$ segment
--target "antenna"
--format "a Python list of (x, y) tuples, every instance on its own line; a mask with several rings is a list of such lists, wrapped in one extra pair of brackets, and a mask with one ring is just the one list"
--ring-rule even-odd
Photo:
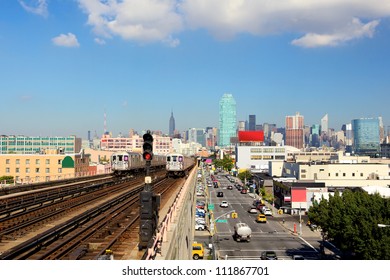
[(107, 131), (106, 126), (107, 125), (106, 118), (106, 111), (104, 111), (104, 133), (105, 135)]

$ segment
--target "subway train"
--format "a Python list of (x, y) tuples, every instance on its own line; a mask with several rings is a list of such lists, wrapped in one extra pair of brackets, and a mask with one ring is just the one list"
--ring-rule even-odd
[[(111, 168), (115, 175), (125, 175), (134, 172), (134, 173), (142, 171), (145, 169), (145, 161), (140, 153), (121, 151), (123, 152), (116, 152), (111, 155), (110, 160), (111, 164)], [(151, 169), (158, 167), (162, 167), (165, 166), (165, 156), (153, 155), (153, 158), (151, 162)]]
[(183, 154), (175, 153), (170, 153), (166, 155), (166, 165), (167, 177), (183, 177), (188, 175), (188, 173), (189, 169), (193, 166), (195, 162), (194, 158), (184, 156)]

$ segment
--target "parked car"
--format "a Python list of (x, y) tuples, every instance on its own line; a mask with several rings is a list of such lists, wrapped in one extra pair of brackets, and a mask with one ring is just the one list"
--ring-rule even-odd
[(273, 216), (272, 211), (270, 209), (266, 209), (263, 213), (265, 214), (263, 215), (269, 216)]
[(205, 225), (206, 223), (205, 219), (200, 217), (196, 217), (195, 219), (195, 223), (197, 224), (201, 224)]
[(220, 203), (220, 207), (223, 208), (227, 208), (229, 206), (227, 201), (223, 201)]
[(247, 194), (248, 190), (247, 192), (247, 189), (243, 188), (241, 191), (241, 194)]
[(277, 256), (275, 252), (273, 251), (264, 251), (263, 253), (262, 251), (260, 258), (263, 260), (277, 260)]
[(195, 224), (195, 230), (200, 231), (201, 231), (205, 230), (206, 226), (202, 224)]

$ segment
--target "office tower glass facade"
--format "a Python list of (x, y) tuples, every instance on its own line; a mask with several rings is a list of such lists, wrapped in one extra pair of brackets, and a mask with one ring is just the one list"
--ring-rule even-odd
[(231, 144), (230, 139), (232, 137), (236, 137), (237, 126), (236, 115), (236, 102), (232, 94), (224, 94), (220, 100), (219, 105), (219, 126), (220, 132), (218, 145), (222, 147), (229, 146)]
[(249, 130), (251, 131), (255, 131), (256, 127), (256, 115), (249, 115)]
[(175, 120), (173, 114), (173, 112), (171, 112), (171, 116), (169, 122), (169, 136), (172, 137), (174, 136), (175, 126)]
[(379, 154), (380, 150), (380, 137), (379, 118), (365, 118), (363, 119), (358, 119), (352, 120), (353, 140), (353, 149), (355, 154), (362, 155), (368, 155), (373, 157)]

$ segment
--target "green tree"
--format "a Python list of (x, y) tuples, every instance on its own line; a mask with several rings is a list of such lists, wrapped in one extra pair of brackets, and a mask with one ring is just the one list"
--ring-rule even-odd
[(238, 178), (243, 182), (245, 182), (245, 178), (247, 180), (252, 179), (253, 175), (252, 174), (249, 170), (246, 170), (242, 172), (237, 175)]
[(225, 155), (223, 159), (217, 159), (213, 161), (213, 163), (216, 167), (220, 167), (225, 170), (227, 171), (231, 171), (234, 166), (232, 158), (228, 155)]
[(5, 180), (6, 184), (13, 184), (14, 182), (14, 177), (12, 176), (3, 176), (1, 177), (0, 178), (0, 183), (3, 183)]
[(345, 258), (366, 259), (390, 259), (390, 228), (380, 228), (377, 224), (389, 224), (390, 220), (390, 204), (389, 199), (382, 198), (379, 194), (371, 195), (361, 191), (355, 192), (347, 190), (341, 195), (337, 192), (327, 200), (322, 199), (320, 203), (314, 203), (310, 209), (308, 214), (311, 222), (317, 224), (323, 232), (324, 236), (343, 252)]

